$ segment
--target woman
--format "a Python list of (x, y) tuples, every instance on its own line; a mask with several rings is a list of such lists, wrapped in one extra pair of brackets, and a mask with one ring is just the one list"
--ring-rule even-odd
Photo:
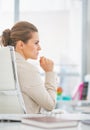
[(9, 46), (7, 45), (14, 46), (15, 50), (16, 57), (17, 69), (18, 77), (21, 90), (25, 104), (27, 112), (28, 113), (39, 113), (42, 107), (43, 108), (46, 110), (53, 110), (55, 107), (56, 89), (56, 77), (54, 72), (53, 71), (54, 64), (51, 60), (44, 57), (41, 57), (40, 60), (40, 65), (45, 72), (45, 83), (43, 82), (40, 74), (37, 68), (31, 64), (27, 62), (27, 59), (35, 59), (35, 61), (38, 57), (39, 52), (41, 49), (39, 42), (38, 30), (34, 25), (30, 23), (25, 21), (22, 21), (17, 23), (10, 29), (12, 30), (8, 29), (4, 30), (2, 34), (2, 42), (4, 46)]

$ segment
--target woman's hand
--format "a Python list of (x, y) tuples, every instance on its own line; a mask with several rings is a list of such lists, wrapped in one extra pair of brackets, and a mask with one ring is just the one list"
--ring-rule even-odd
[(40, 65), (45, 72), (53, 71), (54, 64), (52, 60), (49, 59), (44, 57), (40, 57)]

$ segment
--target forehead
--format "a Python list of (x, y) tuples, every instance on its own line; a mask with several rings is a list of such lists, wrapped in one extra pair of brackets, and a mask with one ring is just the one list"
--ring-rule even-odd
[(32, 38), (30, 39), (34, 39), (38, 40), (39, 38), (38, 32), (32, 32)]
[(39, 42), (39, 37), (38, 32), (34, 32), (33, 31), (32, 36), (27, 42), (28, 43), (32, 43)]

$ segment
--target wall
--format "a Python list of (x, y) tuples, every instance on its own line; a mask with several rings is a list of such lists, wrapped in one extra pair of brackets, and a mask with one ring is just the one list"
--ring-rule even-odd
[(90, 75), (90, 0), (88, 0), (88, 4), (87, 13), (87, 73), (89, 73)]
[(84, 80), (85, 75), (90, 74), (90, 57), (89, 59), (90, 51), (90, 0), (81, 0), (83, 1), (82, 8), (83, 9), (82, 16), (82, 80)]

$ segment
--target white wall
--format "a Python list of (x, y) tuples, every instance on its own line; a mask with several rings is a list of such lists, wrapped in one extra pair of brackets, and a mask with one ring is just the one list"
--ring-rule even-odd
[(90, 75), (90, 0), (88, 0), (88, 7), (87, 14), (88, 18), (87, 21), (88, 19), (87, 24), (87, 73), (89, 73)]

